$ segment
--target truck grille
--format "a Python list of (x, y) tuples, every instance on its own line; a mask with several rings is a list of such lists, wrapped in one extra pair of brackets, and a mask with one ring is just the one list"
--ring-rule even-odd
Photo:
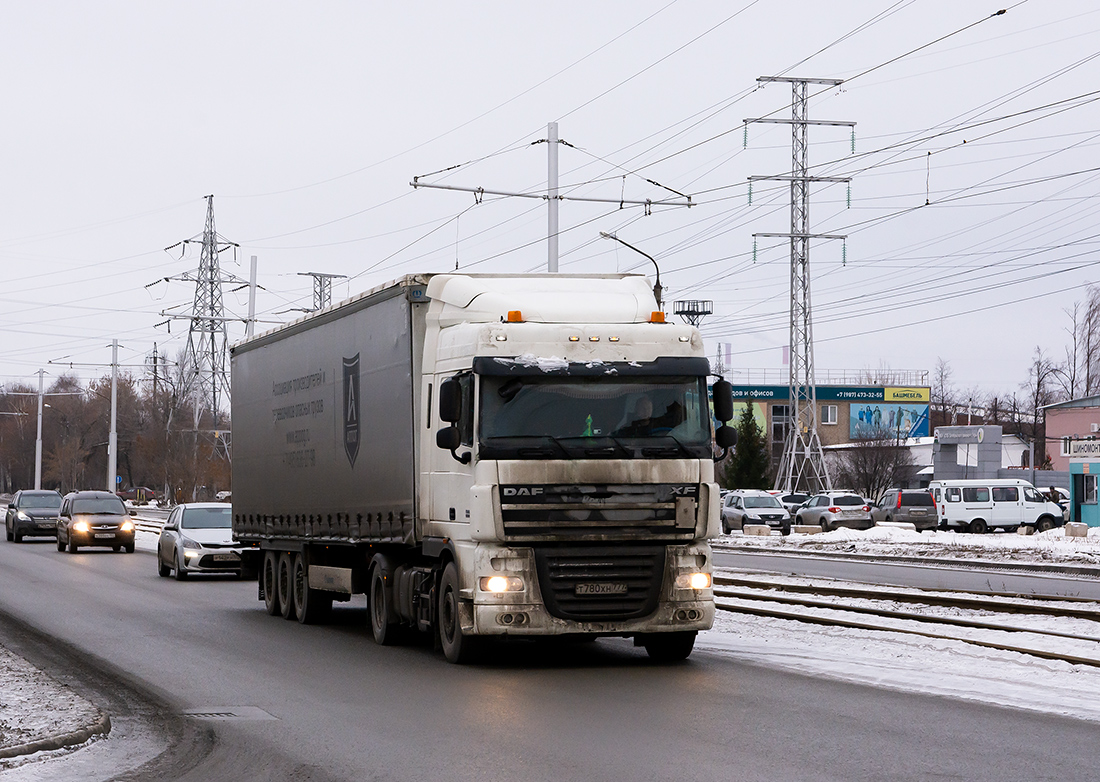
[(664, 546), (588, 546), (584, 547), (536, 547), (534, 551), (540, 589), (548, 611), (557, 618), (579, 621), (601, 621), (640, 618), (653, 614), (658, 604), (664, 571), (665, 551)]
[[(636, 538), (673, 540), (694, 537), (698, 490), (695, 484), (624, 484), (620, 485), (501, 485), (501, 511), (505, 536), (532, 540), (567, 537), (574, 540), (622, 540)], [(677, 518), (677, 499), (688, 504), (685, 515)]]

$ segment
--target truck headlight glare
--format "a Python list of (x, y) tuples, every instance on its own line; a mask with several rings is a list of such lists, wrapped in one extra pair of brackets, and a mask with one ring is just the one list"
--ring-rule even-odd
[(689, 573), (677, 576), (676, 587), (684, 589), (703, 590), (711, 587), (712, 583), (711, 574), (703, 572)]
[(481, 591), (493, 593), (514, 592), (524, 590), (523, 579), (513, 576), (489, 576), (480, 578), (479, 583)]

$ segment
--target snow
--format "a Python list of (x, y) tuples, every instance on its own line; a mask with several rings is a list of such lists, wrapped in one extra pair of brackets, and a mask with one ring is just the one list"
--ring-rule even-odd
[[(718, 653), (745, 662), (895, 690), (951, 697), (1100, 722), (1100, 668), (1043, 659), (1028, 655), (983, 648), (957, 640), (941, 640), (887, 631), (829, 627), (801, 622), (718, 611), (713, 630), (701, 633), (695, 648)], [(725, 535), (714, 543), (782, 552), (851, 553), (883, 558), (900, 557), (981, 562), (1039, 563), (1080, 566), (1100, 564), (1100, 529), (1090, 529), (1088, 538), (1067, 537), (1062, 528), (1032, 535), (996, 533), (982, 535), (937, 531), (917, 532), (894, 528), (878, 527), (863, 531), (841, 529), (815, 535), (762, 536)], [(1100, 624), (1087, 620), (1023, 614), (991, 616), (982, 612), (846, 599), (846, 603), (915, 611), (934, 616), (981, 616), (988, 621), (1038, 630), (1052, 630), (1100, 638)], [(1060, 639), (992, 630), (968, 630), (938, 626), (953, 635), (1100, 659), (1100, 641)], [(811, 583), (812, 579), (756, 574), (772, 582)], [(827, 615), (830, 610), (790, 606), (786, 610)], [(896, 625), (927, 630), (935, 626), (900, 622)], [(745, 577), (743, 572), (717, 570), (715, 574)], [(719, 604), (736, 602), (719, 597)], [(861, 585), (831, 582), (844, 587)]]
[(544, 372), (561, 371), (568, 369), (568, 362), (566, 359), (557, 357), (540, 357), (530, 353), (526, 353), (515, 358), (495, 358), (494, 361), (501, 364), (510, 365), (516, 365), (524, 367), (538, 367), (540, 371)]

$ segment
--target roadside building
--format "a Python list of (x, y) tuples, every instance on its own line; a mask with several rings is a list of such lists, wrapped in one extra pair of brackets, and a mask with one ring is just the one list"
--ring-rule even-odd
[(1061, 471), (1069, 470), (1071, 462), (1083, 458), (1095, 457), (1100, 450), (1100, 396), (1091, 396), (1044, 406), (1046, 433), (1048, 445), (1047, 451), (1050, 457), (1053, 469)]

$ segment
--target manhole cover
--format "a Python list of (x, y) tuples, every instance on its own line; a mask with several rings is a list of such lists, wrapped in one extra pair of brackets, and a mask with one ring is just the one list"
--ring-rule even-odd
[(211, 707), (185, 710), (182, 712), (183, 716), (205, 720), (276, 720), (277, 718), (257, 707), (249, 706), (239, 707)]

